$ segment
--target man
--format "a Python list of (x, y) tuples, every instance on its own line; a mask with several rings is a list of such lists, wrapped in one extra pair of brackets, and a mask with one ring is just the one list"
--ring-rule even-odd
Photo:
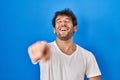
[(74, 43), (73, 42), (73, 35), (74, 33), (77, 29), (77, 21), (75, 16), (71, 10), (67, 9), (64, 10), (56, 12), (54, 17), (52, 23), (54, 27), (54, 31), (57, 37), (56, 36), (56, 41), (54, 41), (50, 43), (48, 43), (44, 41), (39, 41), (35, 43), (28, 48), (29, 55), (33, 63), (35, 63), (39, 62), (40, 64), (41, 71), (41, 75), (40, 79), (43, 80), (84, 80), (84, 76), (86, 75), (88, 79), (89, 80), (100, 80), (100, 77), (101, 73), (98, 66), (95, 58), (93, 54), (90, 52), (84, 49), (78, 45)]

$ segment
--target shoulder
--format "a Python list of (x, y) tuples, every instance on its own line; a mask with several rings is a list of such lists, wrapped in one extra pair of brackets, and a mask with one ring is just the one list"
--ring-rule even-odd
[(49, 42), (48, 44), (50, 48), (56, 47), (55, 46), (55, 41), (51, 41), (53, 42)]
[(53, 42), (49, 42), (47, 43), (51, 46), (52, 44), (53, 46), (55, 41), (51, 41)]
[(92, 58), (94, 58), (94, 54), (90, 51), (78, 45), (77, 44), (79, 52), (86, 60), (88, 60)]

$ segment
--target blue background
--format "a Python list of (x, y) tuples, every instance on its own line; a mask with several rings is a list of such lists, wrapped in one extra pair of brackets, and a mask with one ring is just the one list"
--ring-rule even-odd
[(120, 68), (119, 70), (120, 64), (119, 60), (120, 58), (120, 5), (120, 1), (118, 0), (68, 0), (1, 0), (0, 3), (0, 80), (39, 80), (39, 76), (40, 74), (39, 69), (39, 65), (34, 65), (32, 64), (28, 55), (27, 50), (28, 46), (35, 42), (39, 40), (44, 40), (48, 42), (55, 40), (55, 35), (53, 32), (53, 28), (51, 22), (55, 11), (61, 10), (65, 8), (70, 8), (74, 12), (77, 17), (78, 23), (78, 29), (74, 36), (74, 42), (91, 51), (92, 51), (96, 58), (102, 73), (102, 80), (119, 80), (120, 78), (119, 79)]

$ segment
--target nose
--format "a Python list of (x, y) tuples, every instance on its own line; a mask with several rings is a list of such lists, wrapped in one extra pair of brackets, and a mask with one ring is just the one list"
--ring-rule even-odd
[(66, 25), (65, 21), (61, 21), (60, 25), (62, 26), (66, 26)]

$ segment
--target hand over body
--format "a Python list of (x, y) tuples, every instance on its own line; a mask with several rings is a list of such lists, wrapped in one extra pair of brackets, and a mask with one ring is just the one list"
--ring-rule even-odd
[(48, 60), (49, 60), (50, 56), (50, 49), (48, 43), (44, 41), (39, 41), (31, 45), (28, 49), (28, 53), (33, 63), (34, 63), (40, 60), (40, 61), (44, 62)]

